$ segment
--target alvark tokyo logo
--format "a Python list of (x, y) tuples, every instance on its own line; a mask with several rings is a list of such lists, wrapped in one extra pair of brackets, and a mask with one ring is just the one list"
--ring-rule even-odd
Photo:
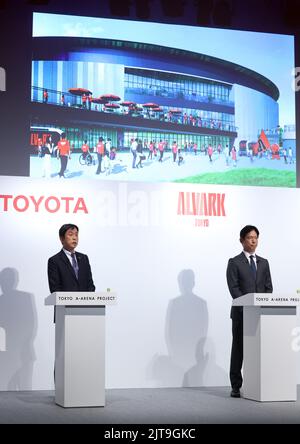
[[(207, 217), (226, 217), (225, 204), (225, 193), (185, 192), (179, 192), (178, 196), (177, 213), (178, 216), (196, 216), (195, 222), (195, 226), (202, 227), (208, 227), (210, 219)], [(204, 218), (199, 218), (200, 215)]]

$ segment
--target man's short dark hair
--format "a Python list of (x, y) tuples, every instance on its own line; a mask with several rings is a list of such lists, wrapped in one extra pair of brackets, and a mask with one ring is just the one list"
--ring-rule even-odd
[(79, 231), (79, 227), (74, 224), (63, 224), (59, 230), (59, 237), (63, 239), (64, 238), (66, 233), (69, 229), (74, 230), (72, 229), (77, 229), (78, 233)]
[(240, 237), (241, 239), (245, 239), (245, 238), (249, 232), (254, 231), (256, 232), (258, 238), (259, 236), (259, 229), (258, 231), (257, 227), (250, 225), (246, 225), (245, 228), (244, 226), (240, 232)]

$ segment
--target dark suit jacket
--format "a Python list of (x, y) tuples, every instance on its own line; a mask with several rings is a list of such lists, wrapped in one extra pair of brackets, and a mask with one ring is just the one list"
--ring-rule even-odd
[[(255, 280), (248, 261), (244, 253), (243, 252), (233, 258), (229, 259), (227, 269), (227, 282), (230, 293), (233, 299), (237, 298), (248, 293), (272, 293), (273, 289), (269, 265), (268, 260), (256, 255), (257, 272), (256, 277), (256, 282)], [(243, 311), (241, 307), (231, 307), (231, 319), (241, 319)]]
[(76, 253), (76, 257), (79, 269), (78, 274), (78, 280), (70, 262), (63, 250), (62, 250), (48, 260), (48, 277), (50, 292), (63, 291), (87, 291), (94, 292), (95, 290), (90, 266), (88, 256), (81, 253)]

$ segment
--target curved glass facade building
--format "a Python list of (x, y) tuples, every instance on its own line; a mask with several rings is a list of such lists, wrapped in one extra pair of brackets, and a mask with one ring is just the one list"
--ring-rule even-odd
[[(89, 113), (81, 117), (79, 126), (88, 125), (94, 128), (95, 137), (107, 131), (117, 145), (127, 147), (132, 136), (144, 139), (162, 138), (170, 142), (175, 138), (183, 145), (186, 140), (197, 144), (200, 148), (209, 144), (214, 146), (237, 143), (241, 140), (256, 141), (260, 130), (275, 128), (278, 124), (278, 88), (269, 79), (245, 67), (220, 59), (203, 54), (167, 47), (136, 42), (104, 39), (61, 37), (34, 37), (34, 48), (32, 72), (32, 101), (37, 102), (42, 101), (42, 92), (47, 87), (50, 104), (61, 105), (62, 96), (66, 106), (79, 109), (81, 105), (81, 97), (69, 94), (69, 88), (85, 88), (91, 91), (93, 99), (105, 94), (113, 94), (120, 98), (119, 103), (134, 102), (137, 106), (131, 114), (124, 105), (115, 106), (110, 109), (92, 102), (89, 110), (110, 114), (110, 120), (97, 118), (97, 125)], [(70, 116), (69, 126), (76, 128), (73, 120)], [(150, 103), (153, 107), (142, 106)], [(108, 129), (113, 125), (115, 130)]]

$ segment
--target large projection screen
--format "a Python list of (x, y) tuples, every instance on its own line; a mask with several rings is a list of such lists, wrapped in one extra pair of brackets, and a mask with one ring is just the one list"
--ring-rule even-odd
[[(33, 49), (31, 97), (32, 103), (30, 143), (28, 150), (31, 177), (59, 177), (58, 144), (63, 134), (71, 154), (64, 175), (66, 179), (88, 178), (123, 181), (210, 183), (217, 184), (296, 187), (295, 92), (293, 86), (294, 36), (120, 20), (36, 13), (33, 17)], [(45, 146), (50, 135), (50, 154)]]

